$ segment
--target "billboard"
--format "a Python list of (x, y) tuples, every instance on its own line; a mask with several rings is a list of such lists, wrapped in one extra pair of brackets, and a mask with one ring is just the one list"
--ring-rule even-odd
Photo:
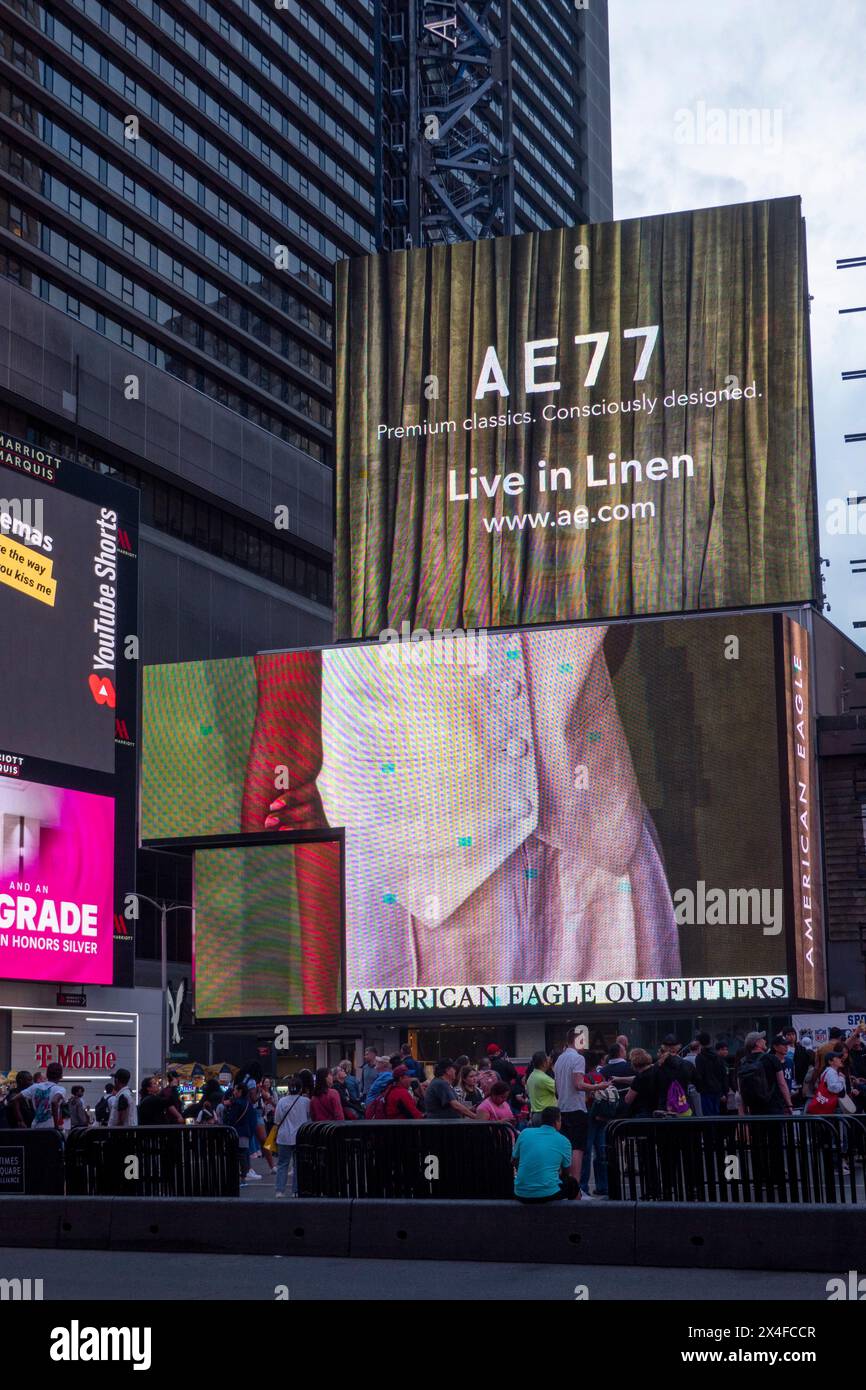
[[(29, 442), (0, 433), (0, 621), (3, 625), (6, 659), (0, 668), (0, 797), (8, 781), (64, 788), (69, 795), (113, 799), (115, 838), (109, 861), (116, 867), (112, 909), (115, 950), (114, 984), (132, 985), (134, 972), (133, 924), (123, 913), (135, 885), (138, 669), (137, 594), (138, 492), (113, 476), (75, 464)], [(83, 979), (55, 972), (51, 978)], [(99, 982), (113, 982), (109, 972)]]
[[(282, 836), (343, 831), (345, 836), (345, 1010), (387, 1016), (480, 1009), (780, 1002), (823, 987), (821, 966), (809, 978), (794, 947), (795, 887), (790, 840), (801, 793), (788, 785), (785, 682), (779, 654), (788, 617), (756, 613), (709, 618), (698, 624), (676, 620), (486, 633), (423, 643), (393, 640), (314, 651), (261, 654), (253, 659), (145, 668), (141, 826), (143, 840), (167, 843), (241, 832), (278, 843)], [(207, 797), (190, 797), (190, 787), (207, 787)], [(814, 790), (804, 793), (814, 816)]]
[(423, 629), (496, 627), (807, 602), (817, 593), (804, 236), (799, 199), (793, 197), (353, 259), (337, 264), (336, 462), (337, 466), (336, 637), (372, 637), (404, 623)]
[(14, 498), (0, 497), (0, 627), (10, 638), (0, 672), (0, 747), (14, 748), (21, 754), (105, 772), (114, 772), (118, 626), (117, 510), (21, 476), (3, 472), (0, 486), (14, 493)]
[(113, 915), (115, 808), (113, 798), (33, 782), (0, 779), (0, 978), (108, 984), (113, 980)]
[(818, 817), (815, 727), (812, 712), (809, 633), (796, 622), (786, 621), (783, 628), (783, 651), (785, 686), (787, 784), (789, 805), (794, 809), (789, 826), (791, 863), (794, 886), (794, 951), (799, 992), (804, 998), (824, 1001), (826, 990), (825, 949), (823, 928), (820, 865), (820, 823)]
[(334, 1015), (342, 1011), (342, 883), (341, 842), (334, 839), (296, 844), (236, 845), (197, 849), (194, 858), (194, 891), (195, 913), (194, 968), (196, 1018), (200, 1020), (266, 1016)]

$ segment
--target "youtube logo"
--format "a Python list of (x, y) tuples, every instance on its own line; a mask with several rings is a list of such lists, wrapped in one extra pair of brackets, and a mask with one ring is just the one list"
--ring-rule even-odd
[(95, 673), (91, 673), (87, 680), (93, 697), (97, 704), (106, 705), (111, 709), (115, 709), (116, 701), (116, 695), (113, 683), (108, 677), (100, 677)]

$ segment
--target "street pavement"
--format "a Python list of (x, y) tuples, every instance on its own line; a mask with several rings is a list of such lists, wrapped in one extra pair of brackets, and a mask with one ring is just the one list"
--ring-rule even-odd
[(198, 1309), (210, 1299), (317, 1301), (382, 1299), (477, 1300), (482, 1294), (486, 1302), (538, 1299), (630, 1302), (635, 1300), (708, 1302), (773, 1300), (826, 1302), (828, 1274), (599, 1266), (337, 1259), (321, 1259), (292, 1256), (250, 1256), (0, 1248), (0, 1279), (43, 1279), (43, 1299), (125, 1302), (136, 1299), (193, 1302)]

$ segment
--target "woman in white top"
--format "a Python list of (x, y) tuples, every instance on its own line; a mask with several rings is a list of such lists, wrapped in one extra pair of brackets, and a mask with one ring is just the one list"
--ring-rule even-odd
[(846, 1093), (846, 1082), (843, 1070), (845, 1059), (845, 1054), (840, 1048), (827, 1054), (826, 1060), (828, 1064), (821, 1076), (821, 1081), (829, 1093), (838, 1097)]
[(309, 1070), (304, 1069), (297, 1074), (292, 1092), (280, 1098), (274, 1112), (274, 1123), (277, 1127), (277, 1155), (278, 1159), (275, 1184), (275, 1198), (282, 1198), (285, 1194), (290, 1165), (293, 1170), (292, 1194), (297, 1197), (297, 1166), (294, 1160), (297, 1134), (301, 1126), (310, 1119), (310, 1099), (313, 1089), (314, 1078)]

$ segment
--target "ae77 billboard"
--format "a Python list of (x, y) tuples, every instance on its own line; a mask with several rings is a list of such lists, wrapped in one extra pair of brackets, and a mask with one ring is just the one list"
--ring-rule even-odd
[(408, 622), (415, 628), (476, 628), (807, 602), (815, 597), (814, 503), (804, 238), (799, 199), (794, 197), (342, 261), (337, 273), (337, 638), (374, 636)]

